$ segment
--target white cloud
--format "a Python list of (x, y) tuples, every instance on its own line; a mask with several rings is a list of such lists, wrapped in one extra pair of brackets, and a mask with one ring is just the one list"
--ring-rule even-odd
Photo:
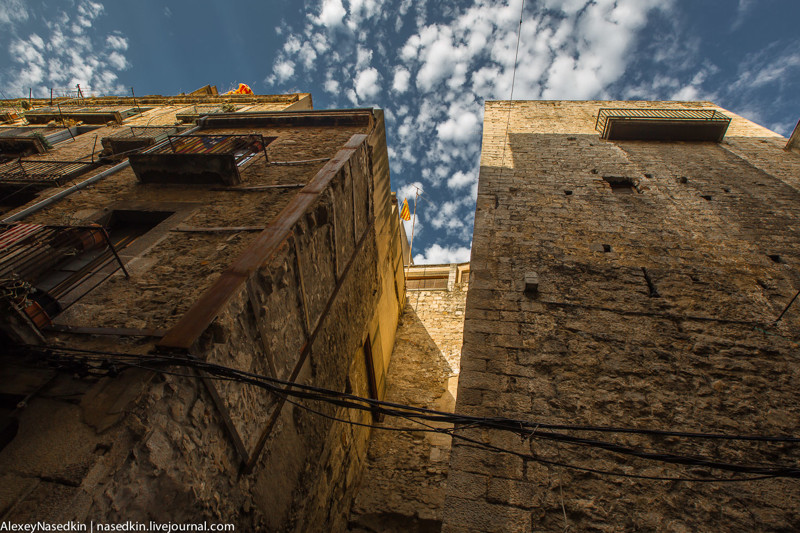
[[(126, 87), (118, 81), (118, 73), (129, 66), (124, 54), (128, 47), (128, 39), (118, 31), (109, 35), (87, 31), (104, 12), (103, 4), (82, 0), (77, 2), (72, 15), (62, 11), (48, 11), (49, 18), (42, 21), (47, 30), (40, 35), (35, 33), (23, 38), (7, 33), (8, 38), (7, 45), (13, 63), (0, 72), (0, 85), (7, 95), (27, 94), (30, 87), (36, 96), (48, 96), (51, 88), (55, 89), (56, 94), (64, 94), (64, 89), (73, 91), (78, 83), (86, 94), (120, 94), (126, 92)], [(25, 20), (29, 15), (14, 0), (0, 0), (0, 23), (12, 20)]]
[(469, 261), (471, 252), (470, 248), (462, 246), (442, 246), (437, 243), (431, 246), (425, 250), (424, 254), (418, 254), (414, 256), (414, 264), (437, 264), (460, 263)]
[(106, 40), (107, 45), (113, 50), (126, 51), (129, 45), (128, 39), (120, 35), (113, 34), (108, 36)]
[(279, 63), (274, 66), (274, 71), (277, 76), (278, 81), (281, 82), (285, 81), (292, 77), (295, 71), (295, 66), (294, 62), (286, 60)]
[(126, 59), (121, 53), (115, 51), (108, 55), (108, 61), (110, 65), (119, 70), (123, 70), (128, 67)]
[(418, 189), (423, 191), (423, 185), (420, 181), (416, 181), (409, 184), (404, 185), (397, 189), (397, 196), (398, 200), (402, 202), (402, 200), (407, 199), (409, 200), (412, 211), (413, 209), (413, 202)]
[(373, 66), (359, 72), (356, 77), (354, 86), (356, 93), (360, 100), (368, 100), (376, 97), (380, 93), (379, 73)]
[(19, 21), (24, 21), (28, 19), (29, 15), (25, 3), (21, 0), (0, 0), (0, 25), (13, 23)]
[(326, 92), (333, 94), (338, 94), (340, 85), (338, 81), (329, 78), (325, 82), (323, 86)]
[(463, 111), (437, 126), (437, 133), (440, 140), (447, 141), (452, 141), (456, 143), (463, 143), (474, 139), (480, 128), (477, 115), (468, 111)]
[(328, 28), (334, 28), (342, 25), (342, 21), (346, 13), (346, 11), (342, 4), (341, 0), (323, 0), (322, 7), (319, 15), (316, 19), (317, 23)]
[(474, 173), (467, 173), (460, 171), (458, 171), (450, 177), (447, 182), (447, 186), (451, 189), (459, 189), (477, 182), (477, 175)]
[[(288, 63), (295, 67), (280, 80), (286, 89), (301, 85), (305, 76), (318, 76), (333, 106), (382, 103), (393, 111), (386, 114), (393, 182), (407, 183), (412, 180), (428, 188), (431, 198), (451, 195), (435, 207), (427, 205), (419, 212), (426, 226), (425, 243), (435, 240), (437, 231), (449, 239), (444, 250), (468, 249), (477, 187), (477, 173), (484, 98), (509, 98), (514, 77), (514, 98), (602, 98), (622, 93), (618, 85), (624, 74), (637, 75), (628, 68), (637, 56), (638, 37), (653, 13), (669, 9), (675, 0), (542, 0), (540, 4), (527, 3), (521, 27), (519, 21), (522, 0), (477, 0), (467, 3), (436, 4), (436, 23), (426, 21), (430, 6), (426, 0), (322, 0), (300, 31), (284, 30), (284, 49), (275, 57), (273, 70)], [(666, 96), (693, 87), (702, 93), (703, 81), (696, 82), (662, 68), (663, 75), (645, 80), (636, 77), (635, 91)], [(686, 38), (667, 40), (650, 52), (676, 57), (671, 49), (689, 50)], [(312, 42), (316, 57), (311, 60), (302, 47), (304, 42)], [(520, 33), (518, 62), (514, 66), (518, 29)], [(390, 89), (391, 103), (377, 101), (386, 95)]]
[(393, 83), (392, 87), (395, 92), (399, 93), (403, 93), (407, 91), (411, 74), (406, 68), (400, 67), (395, 72)]

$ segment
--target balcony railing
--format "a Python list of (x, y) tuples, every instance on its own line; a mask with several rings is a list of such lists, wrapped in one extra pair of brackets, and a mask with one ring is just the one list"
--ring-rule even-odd
[(192, 122), (198, 119), (200, 116), (224, 113), (235, 112), (242, 108), (242, 106), (228, 103), (219, 103), (221, 104), (209, 105), (194, 105), (181, 110), (181, 111), (176, 114), (176, 119), (185, 123)]
[(98, 162), (80, 161), (27, 160), (20, 159), (15, 161), (0, 165), (0, 185), (13, 184), (25, 184), (47, 186), (61, 185), (98, 166)]
[(172, 126), (132, 126), (119, 129), (101, 140), (103, 147), (110, 153), (116, 155), (148, 147), (166, 140), (168, 136), (179, 133), (179, 128)]
[[(16, 224), (12, 225), (0, 225), (0, 301), (26, 315), (39, 328), (50, 324), (52, 318), (63, 310), (63, 304), (68, 301), (70, 305), (80, 299), (98, 284), (93, 277), (103, 271), (106, 279), (116, 271), (124, 267), (105, 229), (101, 226), (47, 226), (36, 224)], [(91, 278), (93, 283), (89, 288), (87, 283)], [(113, 262), (117, 265), (107, 269)]]
[(729, 124), (731, 119), (722, 113), (714, 109), (670, 108), (601, 108), (598, 113), (596, 129), (604, 139), (617, 140), (680, 140), (721, 141)]
[(124, 119), (142, 112), (150, 108), (123, 106), (103, 106), (91, 107), (71, 105), (59, 105), (32, 109), (24, 112), (28, 121), (33, 124), (43, 124), (52, 120), (71, 119), (82, 121), (87, 124), (103, 124), (110, 121), (121, 123)]

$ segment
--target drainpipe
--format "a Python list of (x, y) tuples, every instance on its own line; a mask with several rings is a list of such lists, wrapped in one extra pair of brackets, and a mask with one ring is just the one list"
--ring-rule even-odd
[[(68, 188), (4, 219), (0, 220), (0, 223), (9, 223), (18, 221), (43, 209), (53, 203), (95, 183), (96, 183), (113, 174), (130, 166), (129, 159), (117, 165)], [(202, 117), (198, 122), (197, 126), (179, 134), (179, 136), (191, 134), (203, 128), (205, 124), (206, 117)]]

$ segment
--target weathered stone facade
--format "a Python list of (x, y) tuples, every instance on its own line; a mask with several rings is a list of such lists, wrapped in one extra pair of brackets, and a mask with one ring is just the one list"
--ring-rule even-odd
[[(451, 442), (450, 436), (437, 433), (414, 431), (425, 427), (407, 420), (388, 417), (379, 425), (387, 429), (372, 431), (364, 475), (350, 515), (349, 530), (355, 532), (427, 532), (440, 531)], [(442, 411), (452, 412), (455, 406), (468, 280), (469, 264), (442, 266), (412, 266), (407, 269), (409, 287), (414, 278), (440, 279), (444, 281), (443, 289), (409, 289), (398, 329), (387, 378), (387, 401)]]
[[(389, 191), (388, 161), (382, 112), (369, 110), (323, 112), (289, 111), (221, 114), (201, 121), (197, 135), (258, 134), (274, 139), (266, 148), (269, 164), (260, 153), (240, 167), (242, 183), (237, 187), (138, 182), (134, 170), (123, 165), (103, 179), (23, 218), (25, 223), (70, 224), (93, 221), (107, 211), (132, 210), (167, 212), (171, 215), (119, 253), (132, 276), (113, 275), (39, 331), (47, 345), (119, 353), (190, 355), (202, 360), (272, 377), (367, 396), (384, 393), (369, 386), (367, 363), (379, 384), (384, 383), (404, 294), (398, 213)], [(191, 370), (179, 369), (176, 376), (129, 369), (114, 377), (86, 377), (27, 366), (25, 360), (2, 358), (3, 415), (19, 420), (19, 432), (0, 452), (0, 517), (13, 522), (52, 521), (146, 522), (150, 520), (194, 523), (205, 520), (237, 524), (237, 530), (298, 531), (343, 530), (366, 455), (369, 430), (345, 421), (367, 422), (371, 416), (311, 402), (290, 403), (248, 385), (200, 378)], [(64, 146), (71, 150), (93, 146), (94, 132)], [(71, 183), (42, 193), (43, 198), (70, 187)], [(152, 119), (175, 110), (151, 109)], [(43, 155), (57, 159), (60, 145)], [(20, 408), (11, 405), (31, 394)], [(15, 208), (22, 213), (35, 202)]]
[[(800, 259), (800, 156), (785, 149), (785, 138), (706, 102), (486, 102), (481, 167), (457, 406), (457, 412), (483, 416), (501, 416), (535, 422), (761, 435), (793, 435), (797, 433), (800, 399), (796, 361), (800, 305), (789, 309), (778, 324), (773, 323), (800, 288), (797, 266)], [(535, 459), (490, 451), (462, 441), (454, 440), (442, 531), (791, 531), (800, 527), (797, 484), (784, 478), (738, 483), (639, 480), (548, 466), (543, 460), (627, 474), (697, 478), (732, 475), (702, 467), (672, 466), (575, 445), (482, 430), (465, 430), (462, 434)], [(716, 109), (733, 118), (723, 142), (607, 141), (594, 128), (601, 107)], [(704, 455), (726, 462), (798, 464), (796, 444), (704, 441), (584, 432), (579, 436), (685, 455)], [(526, 275), (538, 275), (538, 290), (526, 290)]]

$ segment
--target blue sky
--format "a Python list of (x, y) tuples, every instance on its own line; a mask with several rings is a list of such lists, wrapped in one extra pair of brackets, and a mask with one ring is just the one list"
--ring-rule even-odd
[[(29, 88), (41, 96), (79, 84), (105, 94), (126, 94), (132, 85), (137, 94), (175, 94), (211, 83), (225, 91), (244, 81), (258, 93), (312, 92), (315, 108), (379, 106), (386, 111), (393, 189), (413, 199), (414, 184), (425, 191), (419, 203), (414, 250), (418, 262), (468, 261), (474, 211), (484, 99), (509, 99), (522, 0), (435, 1), (431, 0), (326, 0), (299, 2), (105, 1), (80, 0), (56, 2), (0, 0), (0, 89), (8, 99), (28, 94)], [(707, 99), (788, 136), (800, 115), (800, 3), (796, 0), (525, 0), (514, 99)]]

